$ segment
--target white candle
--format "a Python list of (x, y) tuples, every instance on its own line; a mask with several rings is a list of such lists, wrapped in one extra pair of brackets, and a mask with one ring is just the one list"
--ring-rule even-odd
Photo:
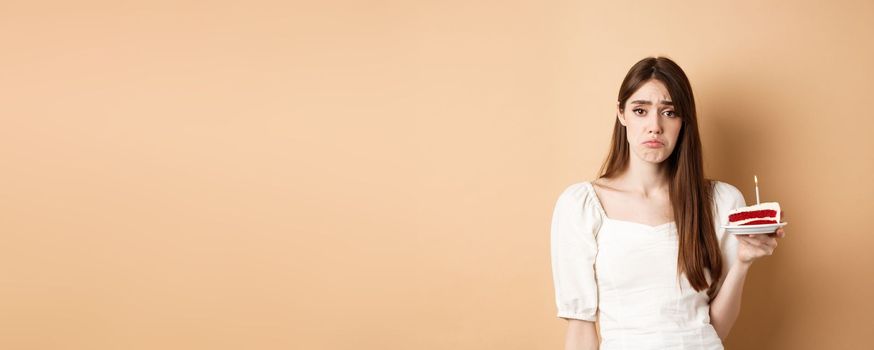
[(758, 185), (757, 176), (754, 175), (755, 189), (756, 193), (756, 197), (757, 205), (760, 204), (760, 200), (759, 191)]

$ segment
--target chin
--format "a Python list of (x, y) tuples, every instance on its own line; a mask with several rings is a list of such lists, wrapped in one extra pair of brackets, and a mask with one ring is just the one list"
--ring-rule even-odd
[(659, 164), (666, 160), (668, 157), (668, 155), (660, 154), (645, 153), (643, 154), (638, 154), (638, 158), (644, 161), (645, 162), (655, 164)]

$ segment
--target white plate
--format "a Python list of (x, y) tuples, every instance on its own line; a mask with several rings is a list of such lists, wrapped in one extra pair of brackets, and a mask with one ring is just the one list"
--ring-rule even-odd
[(775, 232), (777, 228), (782, 227), (788, 224), (788, 222), (782, 222), (784, 223), (774, 224), (748, 225), (737, 226), (731, 225), (723, 225), (722, 228), (724, 228), (726, 232), (734, 234), (769, 234)]

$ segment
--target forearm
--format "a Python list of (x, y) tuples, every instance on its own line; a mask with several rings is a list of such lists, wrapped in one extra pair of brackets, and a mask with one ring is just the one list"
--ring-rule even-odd
[(743, 290), (745, 279), (749, 270), (750, 263), (736, 262), (729, 271), (716, 297), (711, 301), (710, 308), (710, 317), (712, 325), (721, 339), (725, 339), (733, 326), (739, 315)]
[(585, 321), (579, 320), (569, 319), (565, 343), (565, 350), (597, 350), (599, 347), (599, 339), (596, 331), (594, 322)]

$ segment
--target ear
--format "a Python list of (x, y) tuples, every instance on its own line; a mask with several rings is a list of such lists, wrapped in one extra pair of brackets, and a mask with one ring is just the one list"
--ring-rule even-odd
[(620, 102), (617, 102), (616, 109), (616, 115), (620, 123), (624, 126), (626, 126), (625, 117), (624, 119), (624, 114), (621, 109), (620, 106)]

